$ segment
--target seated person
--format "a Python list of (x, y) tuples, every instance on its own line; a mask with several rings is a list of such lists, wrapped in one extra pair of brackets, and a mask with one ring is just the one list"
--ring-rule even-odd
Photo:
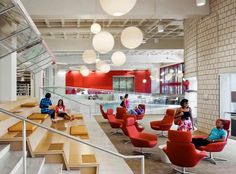
[(51, 94), (49, 93), (48, 92), (45, 96), (45, 98), (41, 99), (40, 103), (41, 113), (44, 114), (49, 114), (51, 118), (51, 119), (54, 123), (55, 119), (55, 110), (53, 109), (49, 109), (49, 106), (52, 106), (52, 103), (50, 99), (51, 98)]
[(194, 138), (192, 139), (192, 143), (194, 144), (196, 148), (199, 148), (201, 146), (206, 146), (211, 143), (217, 142), (221, 142), (225, 141), (225, 140), (227, 136), (227, 132), (223, 129), (225, 122), (226, 121), (222, 120), (218, 119), (216, 123), (216, 127), (212, 129), (208, 137), (206, 138)]
[(56, 106), (56, 116), (60, 117), (64, 117), (62, 118), (69, 120), (73, 120), (74, 119), (73, 115), (71, 116), (70, 116), (65, 112), (65, 108), (64, 103), (62, 99), (59, 99), (58, 104)]
[(129, 113), (132, 115), (139, 115), (144, 114), (144, 109), (143, 108), (139, 106), (135, 106), (135, 108), (130, 110)]

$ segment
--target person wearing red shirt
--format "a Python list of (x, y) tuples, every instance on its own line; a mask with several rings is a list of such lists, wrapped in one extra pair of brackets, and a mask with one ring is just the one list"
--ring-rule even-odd
[(62, 99), (59, 99), (58, 101), (58, 105), (57, 103), (55, 110), (56, 111), (56, 115), (57, 117), (61, 117), (68, 120), (73, 120), (74, 119), (72, 114), (72, 116), (71, 116), (66, 113), (64, 103)]

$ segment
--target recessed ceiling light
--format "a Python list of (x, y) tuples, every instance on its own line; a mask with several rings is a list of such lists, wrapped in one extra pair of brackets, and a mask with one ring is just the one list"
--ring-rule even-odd
[(164, 26), (162, 25), (158, 25), (158, 32), (164, 32)]
[(206, 0), (196, 0), (196, 5), (199, 6), (204, 6), (206, 4)]

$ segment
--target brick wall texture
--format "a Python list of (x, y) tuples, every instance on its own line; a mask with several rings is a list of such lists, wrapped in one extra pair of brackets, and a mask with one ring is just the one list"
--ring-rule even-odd
[(210, 15), (200, 18), (195, 17), (184, 21), (185, 37), (184, 36), (185, 52), (185, 77), (197, 77), (198, 83), (198, 92), (197, 97), (198, 102), (197, 106), (198, 118), (198, 130), (208, 133), (215, 124), (215, 120), (220, 117), (219, 94), (219, 71), (228, 67), (236, 67), (236, 0), (210, 0)]

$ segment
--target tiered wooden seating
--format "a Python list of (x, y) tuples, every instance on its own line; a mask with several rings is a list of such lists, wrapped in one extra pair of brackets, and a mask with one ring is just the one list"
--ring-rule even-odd
[[(64, 163), (64, 168), (68, 170), (73, 169), (80, 169), (80, 174), (98, 174), (98, 165), (93, 149), (88, 146), (82, 144), (46, 130), (31, 124), (26, 123), (27, 148), (29, 156), (35, 157), (36, 156), (44, 156), (46, 160), (46, 163)], [(82, 114), (74, 114), (75, 120), (72, 121), (64, 120), (57, 121), (56, 125), (51, 123), (50, 117), (46, 114), (39, 113), (39, 107), (38, 107), (35, 99), (24, 98), (20, 98), (15, 102), (10, 102), (2, 104), (0, 102), (0, 107), (1, 107), (14, 113), (25, 117), (34, 121), (45, 125), (59, 130), (69, 134), (75, 131), (72, 135), (82, 139), (89, 140), (89, 136), (86, 128), (84, 124)], [(15, 118), (8, 116), (4, 114), (0, 114), (0, 128), (1, 126), (0, 135), (0, 144), (10, 144), (11, 150), (22, 150), (22, 122)]]
[[(44, 156), (47, 163), (63, 163), (65, 168), (68, 170), (71, 169), (80, 169), (80, 174), (98, 174), (98, 165), (93, 149), (88, 146), (82, 144), (64, 137), (60, 135), (50, 132), (48, 132), (45, 137), (41, 140), (34, 153), (37, 156)], [(75, 136), (84, 139), (88, 139), (88, 133), (83, 121), (82, 116), (80, 119), (76, 119), (72, 121), (61, 120), (51, 126), (55, 128), (69, 134), (71, 130), (76, 129), (77, 133)], [(64, 122), (64, 127), (63, 125)]]
[[(8, 132), (21, 132), (22, 130), (22, 121), (19, 122), (8, 128)], [(38, 126), (28, 123), (26, 123), (26, 131), (31, 132), (33, 132), (37, 127)], [(42, 123), (42, 121), (40, 120), (31, 120), (37, 123)]]
[[(5, 144), (7, 144), (6, 143), (11, 145), (11, 150), (22, 150), (22, 123), (21, 121), (8, 128), (8, 132), (2, 136), (0, 138), (0, 143)], [(33, 152), (38, 144), (39, 144), (40, 140), (44, 137), (47, 132), (47, 130), (41, 128), (29, 123), (26, 123), (26, 132), (27, 148), (29, 156), (34, 156), (34, 154)], [(37, 123), (41, 123), (45, 125), (50, 126), (51, 122), (50, 118), (47, 115), (47, 117), (44, 121), (40, 120), (31, 120)], [(43, 114), (44, 116), (46, 115), (44, 114)]]
[[(0, 108), (2, 108), (18, 115), (25, 116), (23, 117), (27, 117), (31, 114), (37, 111), (39, 111), (39, 107), (35, 105), (37, 105), (36, 99), (35, 98), (23, 97), (18, 97), (17, 101), (8, 102), (2, 103), (0, 103)], [(11, 117), (6, 114), (0, 113), (0, 128), (1, 126), (0, 132), (0, 136), (6, 134), (8, 128), (18, 122), (19, 120), (13, 117)], [(31, 103), (33, 107), (21, 107), (22, 104), (28, 104)], [(34, 107), (33, 105), (34, 103)]]
[(43, 121), (47, 119), (49, 115), (48, 114), (35, 113), (31, 114), (29, 117), (28, 115), (28, 119), (33, 120), (39, 120)]

